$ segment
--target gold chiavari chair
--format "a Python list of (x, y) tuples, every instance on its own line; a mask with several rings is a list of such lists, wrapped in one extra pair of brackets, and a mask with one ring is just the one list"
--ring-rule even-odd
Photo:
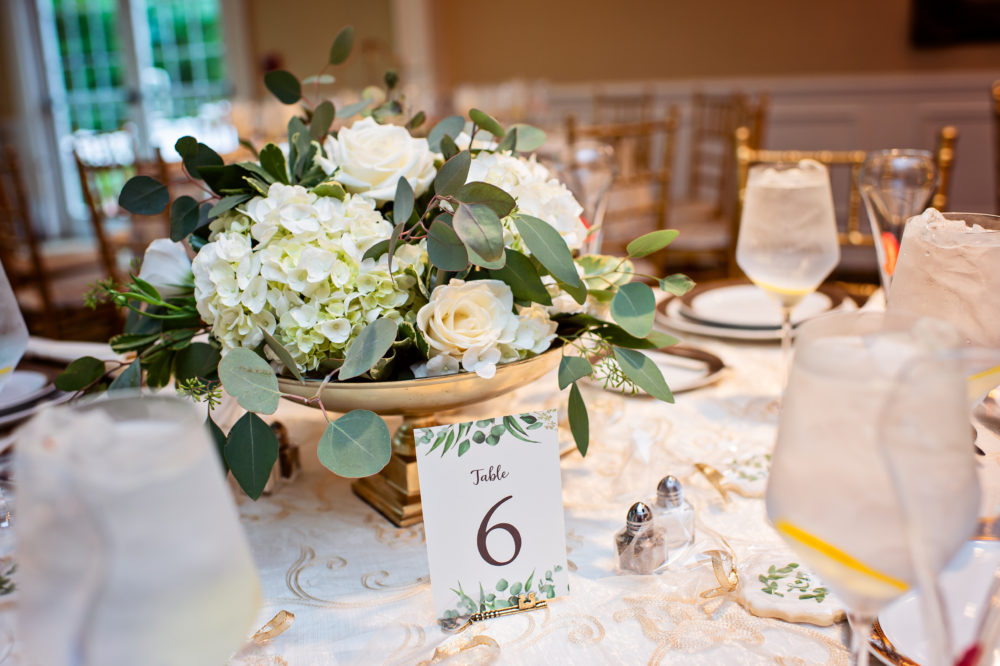
[(84, 295), (93, 283), (108, 276), (102, 269), (98, 253), (90, 248), (67, 252), (46, 252), (32, 225), (31, 211), (17, 151), (10, 146), (3, 146), (0, 150), (0, 260), (10, 280), (31, 333), (52, 338), (106, 340), (121, 329), (121, 321), (114, 307), (106, 304), (94, 310), (84, 306)]
[(996, 199), (997, 213), (1000, 213), (1000, 80), (993, 82), (991, 89), (993, 112), (995, 173), (996, 190), (995, 193)]
[(157, 151), (154, 160), (144, 161), (137, 158), (132, 134), (124, 131), (101, 133), (80, 133), (74, 137), (73, 150), (84, 200), (88, 209), (93, 232), (97, 241), (103, 267), (108, 274), (120, 279), (129, 269), (131, 263), (141, 260), (145, 248), (152, 239), (169, 235), (169, 220), (166, 214), (158, 216), (133, 216), (118, 206), (118, 196), (126, 180), (136, 175), (148, 175), (164, 183), (171, 182), (167, 167)]
[(663, 119), (640, 122), (583, 126), (571, 115), (567, 120), (567, 139), (570, 155), (578, 141), (588, 140), (610, 145), (614, 152), (616, 172), (609, 196), (607, 210), (603, 221), (604, 235), (602, 253), (622, 254), (628, 241), (648, 231), (667, 228), (675, 141), (678, 122), (678, 109), (672, 105)]
[(597, 91), (592, 97), (592, 119), (595, 124), (611, 124), (640, 123), (653, 119), (653, 107), (654, 97), (652, 91), (646, 89), (639, 92), (621, 94), (611, 93), (601, 90)]
[(768, 102), (767, 93), (761, 93), (754, 99), (741, 92), (714, 94), (695, 92), (689, 110), (689, 144), (686, 196), (674, 203), (671, 213), (672, 224), (681, 234), (671, 247), (669, 258), (672, 269), (682, 270), (699, 277), (718, 277), (729, 272), (729, 259), (731, 220), (736, 208), (735, 150), (732, 138), (737, 127), (744, 126), (750, 128), (749, 141), (754, 149), (762, 145)]
[[(868, 154), (862, 150), (765, 150), (753, 147), (750, 140), (750, 129), (741, 126), (735, 132), (738, 202), (742, 205), (750, 166), (756, 164), (797, 162), (804, 159), (811, 159), (826, 165), (830, 171), (836, 209), (838, 216), (838, 232), (842, 253), (841, 263), (834, 273), (835, 278), (839, 275), (846, 279), (855, 280), (859, 277), (874, 284), (878, 283), (877, 263), (870, 226), (861, 227), (861, 215), (862, 201), (857, 176)], [(938, 186), (931, 200), (931, 205), (941, 210), (947, 210), (951, 173), (954, 165), (957, 130), (952, 126), (945, 126), (939, 130), (934, 154), (939, 176)], [(740, 211), (738, 207), (732, 219), (732, 243), (729, 251), (732, 274), (738, 276), (739, 270), (735, 263), (735, 251)], [(846, 211), (837, 204), (838, 194), (847, 186)], [(842, 182), (846, 174), (847, 183)]]

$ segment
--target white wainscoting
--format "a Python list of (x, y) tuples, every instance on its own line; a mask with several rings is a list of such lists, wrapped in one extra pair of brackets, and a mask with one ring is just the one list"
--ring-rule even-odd
[[(996, 205), (995, 142), (990, 84), (1000, 77), (1000, 70), (995, 71), (847, 76), (740, 78), (705, 81), (673, 81), (553, 85), (547, 88), (548, 119), (555, 124), (568, 113), (575, 113), (585, 120), (589, 117), (593, 92), (628, 95), (648, 90), (653, 93), (657, 109), (676, 102), (685, 114), (691, 95), (696, 89), (708, 93), (741, 90), (749, 94), (767, 92), (770, 96), (770, 109), (765, 127), (764, 147), (776, 149), (834, 149), (933, 148), (937, 132), (943, 125), (955, 125), (959, 133), (949, 209), (992, 213)], [(687, 123), (683, 124), (678, 139), (675, 188), (678, 193), (686, 191), (686, 169), (688, 149)]]

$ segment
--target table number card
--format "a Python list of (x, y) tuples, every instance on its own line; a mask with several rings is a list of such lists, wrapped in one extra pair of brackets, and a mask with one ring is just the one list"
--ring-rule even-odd
[(569, 593), (559, 461), (557, 414), (554, 409), (416, 430), (415, 434), (421, 497), (434, 603), (438, 617), (454, 618), (485, 610), (502, 609), (517, 603), (516, 595), (534, 593), (537, 599), (548, 599)]

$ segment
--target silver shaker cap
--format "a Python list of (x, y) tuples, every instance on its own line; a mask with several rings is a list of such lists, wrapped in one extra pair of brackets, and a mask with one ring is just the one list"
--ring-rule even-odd
[(682, 485), (675, 476), (669, 475), (661, 479), (657, 487), (657, 504), (662, 507), (669, 508), (679, 507), (683, 502), (684, 498)]
[(653, 515), (651, 510), (644, 502), (637, 502), (630, 507), (627, 514), (626, 521), (628, 531), (633, 534), (647, 528), (652, 525)]

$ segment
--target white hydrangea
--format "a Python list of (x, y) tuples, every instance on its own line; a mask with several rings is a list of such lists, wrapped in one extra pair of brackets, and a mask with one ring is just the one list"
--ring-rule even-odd
[[(467, 182), (480, 181), (494, 185), (504, 190), (516, 199), (518, 211), (536, 217), (552, 225), (560, 234), (571, 250), (581, 248), (588, 231), (580, 217), (583, 210), (571, 192), (541, 164), (537, 163), (534, 156), (528, 159), (505, 153), (480, 152), (472, 161)], [(505, 226), (513, 237), (513, 246), (517, 249), (522, 249), (519, 236), (511, 223), (505, 219)]]
[(302, 370), (313, 370), (326, 358), (340, 357), (364, 326), (380, 316), (398, 320), (413, 320), (414, 314), (409, 311), (415, 279), (406, 269), (421, 269), (427, 258), (422, 246), (402, 245), (394, 255), (391, 276), (385, 254), (377, 260), (362, 257), (373, 244), (389, 238), (393, 227), (376, 209), (372, 199), (348, 195), (344, 201), (316, 195), (299, 186), (273, 184), (265, 197), (258, 197), (213, 222), (211, 237), (192, 262), (198, 311), (226, 352), (237, 347), (257, 347), (263, 340), (262, 328), (284, 345)]

